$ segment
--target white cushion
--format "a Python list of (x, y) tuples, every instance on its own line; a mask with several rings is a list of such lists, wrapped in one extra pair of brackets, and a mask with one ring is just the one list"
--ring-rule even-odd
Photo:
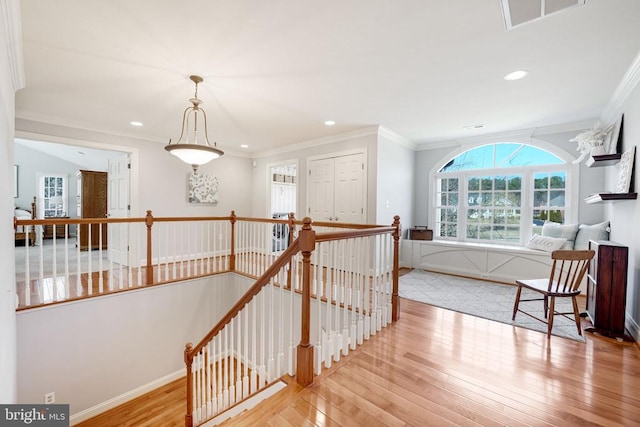
[(18, 218), (26, 218), (30, 219), (31, 217), (31, 212), (25, 210), (19, 209), (15, 209), (14, 212), (14, 216)]
[(561, 249), (563, 245), (567, 242), (567, 238), (559, 238), (549, 237), (537, 235), (533, 235), (525, 247), (532, 249), (540, 250), (548, 252), (552, 252), (556, 250)]
[(589, 240), (599, 241), (600, 240), (609, 240), (610, 225), (609, 220), (601, 223), (590, 225), (580, 224), (575, 240), (574, 248), (577, 250), (584, 250), (588, 249)]
[(561, 249), (574, 250), (574, 244), (579, 227), (579, 224), (562, 224), (546, 221), (543, 226), (541, 235), (545, 237), (562, 238), (567, 239)]

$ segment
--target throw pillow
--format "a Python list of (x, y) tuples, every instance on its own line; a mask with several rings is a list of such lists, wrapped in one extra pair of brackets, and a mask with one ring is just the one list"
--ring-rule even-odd
[(527, 244), (526, 247), (530, 249), (543, 250), (541, 251), (552, 252), (561, 249), (563, 245), (567, 242), (567, 238), (559, 238), (549, 237), (537, 235), (533, 235)]
[(610, 224), (609, 220), (601, 223), (590, 225), (581, 224), (575, 239), (574, 249), (579, 250), (584, 250), (588, 249), (589, 240), (599, 241), (600, 240), (609, 240)]
[(566, 242), (561, 249), (574, 250), (574, 244), (579, 227), (579, 224), (560, 224), (552, 222), (546, 221), (542, 228), (542, 236), (548, 237), (561, 238), (566, 239)]

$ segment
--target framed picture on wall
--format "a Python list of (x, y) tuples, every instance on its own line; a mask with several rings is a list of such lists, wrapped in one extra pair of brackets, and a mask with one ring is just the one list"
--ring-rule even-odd
[(14, 173), (13, 177), (14, 187), (14, 198), (17, 198), (18, 196), (18, 165), (14, 165)]
[(635, 145), (624, 152), (621, 158), (619, 166), (618, 180), (615, 193), (628, 193), (630, 190), (631, 179), (633, 171), (634, 160), (635, 154)]
[(218, 178), (207, 174), (197, 173), (190, 173), (188, 181), (188, 199), (189, 203), (198, 204), (206, 204), (217, 205), (218, 201)]

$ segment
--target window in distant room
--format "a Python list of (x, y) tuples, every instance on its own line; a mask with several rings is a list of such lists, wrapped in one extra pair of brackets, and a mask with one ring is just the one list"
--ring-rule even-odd
[(435, 175), (435, 235), (444, 239), (477, 242), (487, 242), (523, 245), (532, 233), (540, 234), (544, 221), (564, 223), (570, 208), (567, 204), (570, 172), (570, 167), (566, 162), (550, 152), (530, 145), (514, 143), (498, 143), (473, 148), (458, 155), (443, 166)]
[(57, 217), (66, 216), (67, 210), (66, 185), (67, 187), (66, 176), (62, 175), (45, 175), (41, 177), (39, 194), (40, 192), (42, 203), (42, 211), (45, 218), (50, 217)]

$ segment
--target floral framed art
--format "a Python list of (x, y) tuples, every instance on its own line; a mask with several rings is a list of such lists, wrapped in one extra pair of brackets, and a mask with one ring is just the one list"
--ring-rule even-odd
[(629, 193), (631, 184), (631, 180), (633, 173), (633, 169), (635, 157), (635, 145), (626, 150), (623, 154), (620, 161), (619, 165), (619, 169), (618, 180), (615, 193)]
[(201, 173), (190, 173), (188, 180), (188, 199), (189, 203), (198, 204), (202, 204), (217, 205), (218, 201), (218, 188), (219, 182), (217, 177)]

